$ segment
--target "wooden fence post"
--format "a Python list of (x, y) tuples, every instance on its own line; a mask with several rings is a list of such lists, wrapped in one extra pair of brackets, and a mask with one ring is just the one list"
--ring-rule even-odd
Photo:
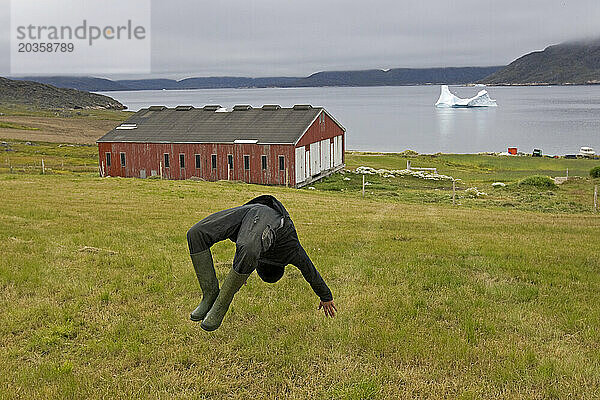
[(455, 205), (455, 201), (456, 187), (455, 181), (454, 178), (452, 182), (453, 184), (453, 188), (452, 186), (453, 191), (452, 198), (452, 204)]
[(362, 178), (362, 197), (366, 196), (365, 195), (365, 177), (363, 173)]
[(411, 161), (409, 160), (407, 160), (407, 168), (405, 169), (410, 170), (411, 170)]
[(160, 178), (163, 179), (163, 174), (162, 161), (159, 162)]
[(42, 158), (41, 162), (42, 174), (45, 174), (45, 168), (44, 161)]
[(286, 166), (285, 173), (285, 181), (286, 187), (289, 187), (288, 174), (288, 169)]
[(598, 204), (598, 185), (595, 185), (594, 194), (594, 212), (597, 212)]

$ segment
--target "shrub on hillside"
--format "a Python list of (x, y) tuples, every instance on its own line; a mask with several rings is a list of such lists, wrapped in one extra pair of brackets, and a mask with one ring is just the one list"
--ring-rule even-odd
[(600, 165), (595, 167), (590, 170), (590, 176), (593, 178), (600, 178)]
[(536, 187), (539, 188), (555, 188), (556, 186), (553, 179), (548, 176), (537, 175), (533, 175), (525, 178), (519, 181), (519, 185)]

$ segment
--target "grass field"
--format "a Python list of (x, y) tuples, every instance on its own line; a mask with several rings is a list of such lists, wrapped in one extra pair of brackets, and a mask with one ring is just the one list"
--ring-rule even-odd
[[(346, 158), (348, 170), (352, 171), (361, 166), (390, 169), (406, 169), (406, 161), (410, 160), (413, 167), (437, 168), (438, 173), (456, 178), (456, 188), (455, 203), (463, 207), (482, 207), (549, 212), (593, 212), (593, 201), (594, 185), (599, 183), (590, 178), (589, 173), (594, 166), (600, 165), (600, 160), (582, 159), (560, 159), (459, 154), (422, 155), (415, 157), (407, 157), (396, 154), (381, 154), (349, 153)], [(452, 204), (452, 180), (433, 181), (399, 176), (388, 178), (377, 175), (366, 175), (366, 197), (385, 197), (399, 202), (423, 204)], [(362, 193), (362, 174), (346, 173), (329, 177), (313, 185), (316, 189), (343, 192), (356, 196)], [(538, 187), (519, 184), (527, 177), (537, 175), (556, 177), (567, 176), (567, 169), (570, 178), (566, 183), (551, 187)], [(475, 188), (484, 193), (481, 197), (474, 198), (468, 194), (468, 188)], [(493, 182), (502, 182), (508, 186), (498, 188), (492, 187)]]
[[(480, 156), (446, 156), (413, 158), (413, 166), (436, 166), (441, 172), (462, 179), (461, 188), (474, 185), (488, 191), (490, 183), (499, 180), (512, 184), (486, 199), (459, 198), (460, 205), (452, 206), (447, 182), (432, 182), (409, 178), (390, 179), (374, 177), (365, 198), (360, 197), (360, 176), (347, 173), (314, 185), (317, 190), (300, 190), (233, 183), (98, 178), (94, 173), (76, 170), (96, 157), (93, 148), (14, 143), (10, 158), (34, 161), (41, 155), (53, 160), (68, 160), (67, 166), (41, 174), (36, 170), (0, 169), (0, 328), (0, 398), (289, 398), (293, 399), (498, 398), (596, 398), (600, 390), (600, 216), (591, 213), (589, 191), (594, 182), (585, 177), (550, 190), (520, 187), (518, 179), (546, 171), (554, 176), (568, 164), (572, 174), (584, 176), (592, 165), (584, 160), (512, 159), (516, 162)], [(264, 192), (277, 196), (288, 207), (304, 246), (332, 290), (340, 313), (330, 321), (317, 311), (318, 300), (295, 267), (289, 266), (283, 279), (275, 285), (265, 284), (254, 273), (237, 295), (221, 329), (206, 333), (187, 318), (200, 299), (200, 291), (186, 249), (185, 230), (209, 213), (240, 204)], [(402, 156), (348, 155), (348, 167), (404, 168)], [(213, 248), (219, 278), (223, 278), (232, 263), (234, 244), (227, 242)], [(517, 206), (506, 206), (494, 199), (510, 196)]]
[(6, 105), (0, 104), (0, 136), (6, 140), (28, 140), (63, 143), (94, 144), (97, 139), (132, 115), (132, 112), (122, 111), (92, 109), (72, 110), (41, 110), (37, 108), (20, 105)]
[[(413, 167), (436, 167), (439, 173), (452, 176), (456, 179), (455, 203), (463, 207), (485, 207), (550, 212), (593, 212), (594, 181), (589, 177), (590, 169), (600, 164), (600, 160), (580, 159), (558, 159), (523, 157), (504, 157), (483, 155), (461, 154), (422, 155), (414, 157), (408, 157), (397, 154), (374, 154), (349, 152), (346, 156), (347, 171), (352, 171), (362, 165), (376, 168), (405, 169), (407, 160), (411, 161)], [(97, 171), (97, 146), (92, 144), (69, 144), (49, 142), (32, 142), (6, 138), (1, 140), (5, 143), (0, 149), (0, 173), (7, 172), (34, 174), (42, 172), (42, 159), (48, 174), (65, 174)], [(407, 177), (388, 178), (376, 175), (367, 175), (366, 197), (386, 197), (391, 201), (420, 204), (452, 204), (452, 181), (431, 181)], [(347, 173), (332, 176), (312, 185), (318, 190), (337, 192), (341, 195), (358, 196), (362, 190), (362, 175)], [(566, 176), (568, 169), (571, 179), (563, 185), (550, 188), (528, 187), (519, 184), (520, 180), (532, 175)], [(487, 194), (477, 198), (468, 195), (468, 189), (473, 187)], [(493, 188), (492, 183), (500, 181), (508, 185), (503, 188)]]

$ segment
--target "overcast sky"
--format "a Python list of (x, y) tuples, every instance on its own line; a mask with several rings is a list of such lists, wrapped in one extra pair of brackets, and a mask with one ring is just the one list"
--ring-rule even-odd
[[(328, 70), (407, 67), (468, 66), (503, 65), (528, 52), (542, 49), (548, 45), (579, 38), (600, 36), (600, 0), (507, 0), (499, 1), (481, 0), (409, 1), (387, 0), (354, 1), (348, 0), (252, 0), (209, 1), (155, 0), (152, 4), (152, 62), (153, 76), (172, 77), (231, 75), (244, 76), (304, 76), (317, 71)], [(0, 14), (0, 26), (5, 24), (7, 17)], [(8, 38), (4, 35), (0, 44), (6, 46)]]

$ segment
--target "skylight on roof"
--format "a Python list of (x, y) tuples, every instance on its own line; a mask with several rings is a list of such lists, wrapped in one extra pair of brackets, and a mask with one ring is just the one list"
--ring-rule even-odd
[(297, 104), (293, 106), (294, 111), (295, 110), (308, 110), (313, 108), (312, 105), (308, 104)]
[(254, 144), (258, 143), (258, 140), (256, 139), (236, 139), (235, 141), (234, 139), (234, 144)]
[(133, 123), (124, 123), (122, 124), (115, 129), (120, 130), (130, 130), (135, 129), (137, 128), (137, 124)]
[(234, 105), (233, 110), (236, 111), (244, 111), (252, 109), (252, 106), (248, 105)]
[(264, 110), (275, 111), (280, 109), (281, 107), (280, 105), (270, 104), (266, 104), (262, 106), (263, 111)]

